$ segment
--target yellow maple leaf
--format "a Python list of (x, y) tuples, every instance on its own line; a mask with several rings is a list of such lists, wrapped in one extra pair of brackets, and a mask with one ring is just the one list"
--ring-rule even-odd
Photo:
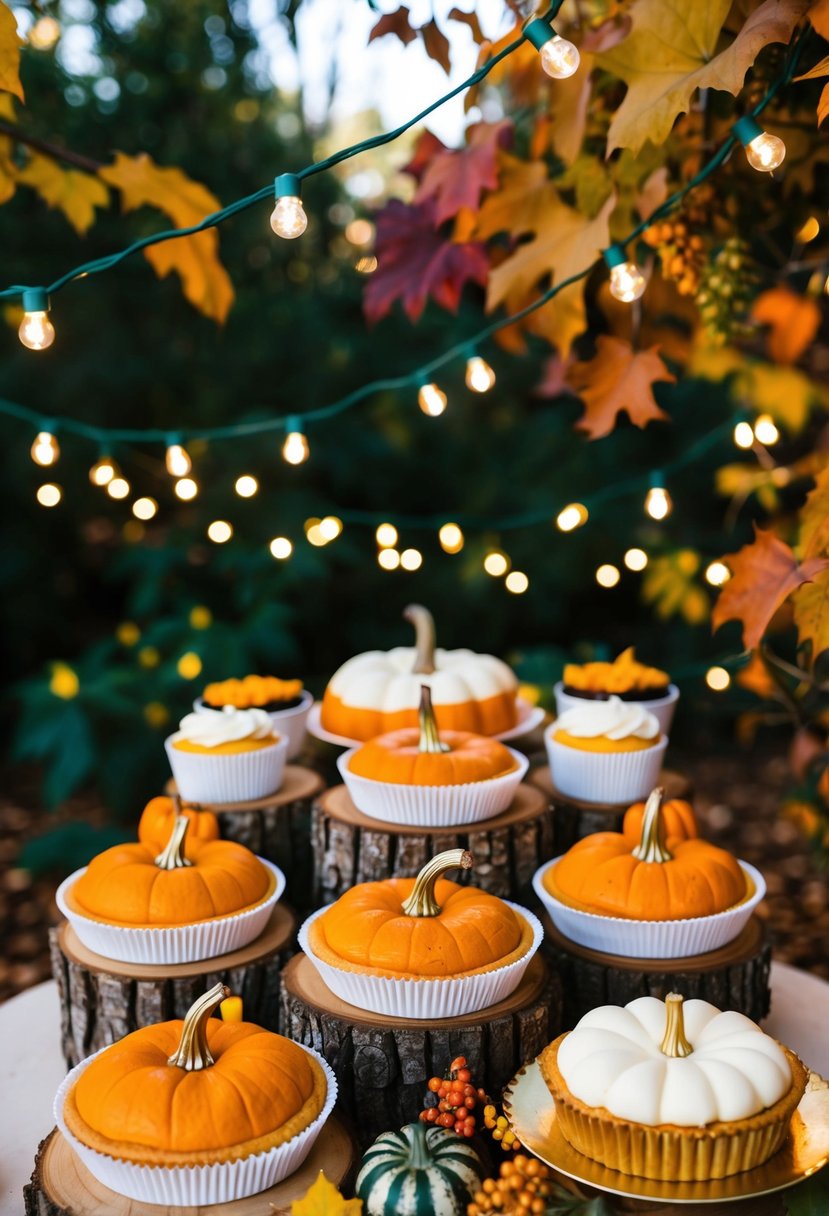
[(0, 0), (0, 91), (11, 93), (24, 101), (24, 94), (19, 75), (21, 40), (17, 32), (17, 22), (11, 10), (4, 1)]
[(821, 556), (829, 556), (829, 465), (816, 476), (815, 484), (800, 512), (799, 548), (804, 557)]
[[(18, 169), (13, 160), (13, 146), (11, 138), (0, 134), (0, 205), (9, 200), (15, 193)], [(0, 92), (0, 119), (11, 121), (15, 120), (14, 101), (10, 94)]]
[(630, 34), (615, 47), (597, 56), (597, 63), (625, 81), (628, 90), (612, 121), (608, 133), (608, 153), (621, 146), (638, 151), (647, 140), (659, 145), (667, 139), (677, 115), (688, 111), (691, 96), (697, 89), (710, 88), (739, 94), (747, 71), (762, 48), (771, 42), (788, 42), (795, 25), (808, 8), (808, 0), (767, 0), (748, 16), (738, 34), (725, 49), (717, 53), (723, 27), (731, 7), (731, 0), (636, 0), (630, 11), (632, 26)]
[(664, 620), (679, 614), (691, 625), (700, 624), (706, 620), (710, 611), (710, 601), (706, 592), (694, 581), (700, 569), (700, 557), (691, 549), (683, 549), (654, 558), (649, 564), (643, 578), (642, 593), (644, 601), (652, 604), (658, 617)]
[(827, 401), (827, 394), (825, 389), (796, 368), (761, 362), (754, 362), (746, 365), (734, 379), (734, 392), (737, 399), (759, 413), (768, 413), (794, 435), (799, 433), (805, 425), (813, 408)]
[[(118, 152), (113, 164), (100, 169), (100, 177), (121, 192), (123, 209), (127, 211), (146, 205), (156, 207), (171, 219), (177, 228), (192, 227), (221, 207), (218, 200), (205, 186), (187, 177), (180, 169), (159, 167), (144, 153), (131, 157)], [(218, 257), (218, 238), (215, 228), (148, 247), (144, 253), (160, 278), (174, 270), (180, 275), (186, 297), (197, 309), (218, 322), (224, 322), (234, 298), (232, 283)]]
[(34, 189), (50, 207), (62, 211), (77, 233), (83, 235), (94, 223), (96, 207), (105, 207), (110, 199), (107, 187), (95, 176), (72, 169), (63, 169), (55, 160), (33, 151), (26, 166), (17, 173), (17, 181)]
[(488, 195), (477, 213), (473, 228), (462, 238), (467, 241), (473, 235), (482, 241), (503, 232), (516, 236), (539, 231), (547, 221), (549, 210), (558, 200), (558, 193), (548, 177), (547, 168), (543, 161), (535, 160), (527, 162), (506, 152), (500, 152), (498, 157), (499, 175), (499, 188)]
[(816, 575), (813, 581), (800, 586), (792, 596), (794, 619), (798, 634), (798, 641), (801, 646), (809, 645), (812, 664), (825, 651), (829, 648), (829, 569)]
[(340, 1192), (326, 1177), (321, 1170), (319, 1175), (302, 1199), (294, 1201), (291, 1206), (291, 1216), (361, 1216), (363, 1205), (360, 1199), (344, 1199)]

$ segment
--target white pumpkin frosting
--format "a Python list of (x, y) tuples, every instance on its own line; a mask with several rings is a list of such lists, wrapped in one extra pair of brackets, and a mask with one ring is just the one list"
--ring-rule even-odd
[(660, 726), (656, 717), (640, 705), (622, 701), (618, 696), (612, 696), (604, 701), (587, 701), (583, 704), (568, 709), (555, 720), (554, 731), (562, 730), (577, 738), (596, 738), (602, 736), (616, 741), (633, 736), (652, 740), (660, 735)]
[(790, 1066), (780, 1046), (747, 1017), (734, 1011), (722, 1012), (703, 1000), (691, 999), (683, 1003), (685, 1037), (694, 1050), (683, 1058), (668, 1057), (660, 1050), (666, 1027), (666, 1003), (653, 997), (642, 997), (624, 1006), (602, 1006), (587, 1013), (558, 1048), (557, 1065), (571, 1093), (587, 1105), (605, 1108), (617, 1117), (651, 1126), (667, 1123), (687, 1127), (746, 1118), (774, 1104), (791, 1088), (792, 1079)]
[(190, 741), (206, 748), (218, 747), (223, 744), (249, 739), (262, 740), (275, 734), (269, 714), (259, 708), (239, 709), (232, 706), (225, 706), (219, 710), (205, 708), (187, 715), (181, 720), (179, 732), (173, 738)]

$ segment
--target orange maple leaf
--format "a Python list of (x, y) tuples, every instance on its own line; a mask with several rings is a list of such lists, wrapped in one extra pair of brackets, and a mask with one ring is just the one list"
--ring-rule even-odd
[(779, 363), (794, 364), (812, 342), (821, 322), (821, 310), (814, 299), (798, 294), (786, 286), (777, 286), (763, 293), (756, 299), (752, 309), (753, 320), (770, 327), (765, 341), (770, 358)]
[(659, 407), (653, 395), (652, 384), (658, 381), (675, 382), (675, 377), (670, 373), (658, 354), (658, 346), (637, 353), (627, 341), (601, 334), (597, 339), (597, 352), (592, 360), (574, 363), (567, 373), (567, 382), (581, 397), (586, 411), (576, 424), (577, 429), (586, 431), (593, 440), (608, 434), (615, 428), (620, 413), (625, 411), (634, 425), (642, 428), (651, 420), (668, 419), (668, 415)]
[(790, 594), (805, 583), (811, 582), (823, 570), (829, 567), (829, 559), (812, 557), (800, 564), (791, 548), (770, 530), (762, 530), (755, 525), (755, 540), (736, 553), (725, 558), (733, 575), (721, 591), (712, 613), (712, 630), (716, 629), (729, 619), (741, 620), (743, 628), (743, 643), (749, 650), (756, 647), (773, 616)]

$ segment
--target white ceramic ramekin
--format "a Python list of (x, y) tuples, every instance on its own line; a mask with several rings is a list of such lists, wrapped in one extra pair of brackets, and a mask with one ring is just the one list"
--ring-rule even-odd
[(273, 744), (231, 754), (214, 754), (184, 751), (173, 746), (178, 735), (174, 735), (165, 740), (165, 747), (178, 792), (184, 801), (207, 804), (224, 804), (262, 799), (278, 791), (281, 786), (288, 749), (288, 738), (280, 737)]
[[(300, 704), (283, 710), (267, 711), (276, 733), (288, 740), (287, 760), (293, 760), (302, 749), (306, 734), (306, 726), (309, 714), (314, 702), (313, 695), (305, 689), (300, 695)], [(200, 697), (193, 701), (193, 709), (198, 712), (214, 708), (205, 704)]]
[(631, 803), (646, 797), (657, 785), (668, 740), (664, 733), (653, 746), (630, 752), (594, 752), (572, 747), (556, 741), (553, 736), (557, 727), (555, 723), (544, 732), (553, 785), (561, 794), (589, 802), (613, 804)]
[[(669, 735), (680, 693), (677, 685), (669, 684), (668, 691), (664, 696), (640, 701), (624, 699), (623, 704), (638, 706), (651, 713), (657, 718), (662, 733)], [(583, 707), (594, 699), (576, 696), (565, 692), (563, 682), (559, 681), (554, 687), (557, 711), (559, 716), (569, 709)]]

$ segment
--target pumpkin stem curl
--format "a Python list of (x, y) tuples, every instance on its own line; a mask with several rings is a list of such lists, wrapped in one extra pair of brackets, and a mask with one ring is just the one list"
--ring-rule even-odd
[(231, 995), (229, 988), (220, 982), (196, 1000), (185, 1015), (179, 1044), (175, 1052), (168, 1059), (168, 1064), (180, 1067), (188, 1071), (204, 1070), (214, 1064), (214, 1060), (208, 1047), (206, 1027), (209, 1017), (222, 1000)]
[(468, 869), (472, 867), (474, 859), (468, 851), (461, 849), (445, 850), (437, 855), (423, 867), (417, 876), (414, 887), (410, 895), (402, 905), (402, 910), (406, 916), (435, 917), (442, 911), (435, 898), (435, 883), (440, 876), (448, 870), (457, 868)]
[(433, 1164), (427, 1141), (427, 1126), (418, 1119), (412, 1126), (408, 1162), (409, 1169), (427, 1169)]
[(154, 860), (156, 866), (164, 870), (172, 870), (188, 866), (192, 864), (184, 855), (183, 851), (185, 838), (189, 827), (189, 819), (184, 815), (177, 814), (170, 839), (164, 849)]
[(632, 851), (632, 855), (640, 861), (662, 863), (671, 861), (673, 856), (669, 851), (665, 843), (661, 809), (665, 791), (661, 786), (652, 791), (647, 800), (643, 816), (640, 844)]
[(404, 609), (403, 618), (414, 626), (416, 654), (412, 674), (418, 674), (429, 675), (435, 673), (435, 647), (436, 643), (434, 619), (428, 609), (421, 605), (411, 604)]
[(421, 696), (418, 713), (419, 729), (420, 733), (419, 737), (418, 750), (422, 753), (437, 754), (448, 753), (451, 749), (449, 745), (441, 741), (432, 704), (430, 687), (424, 683), (421, 687)]
[(676, 993), (670, 993), (665, 997), (666, 1017), (666, 1024), (664, 1036), (660, 1046), (660, 1051), (665, 1055), (671, 1058), (685, 1058), (693, 1053), (693, 1047), (685, 1036), (683, 1005), (683, 996)]

